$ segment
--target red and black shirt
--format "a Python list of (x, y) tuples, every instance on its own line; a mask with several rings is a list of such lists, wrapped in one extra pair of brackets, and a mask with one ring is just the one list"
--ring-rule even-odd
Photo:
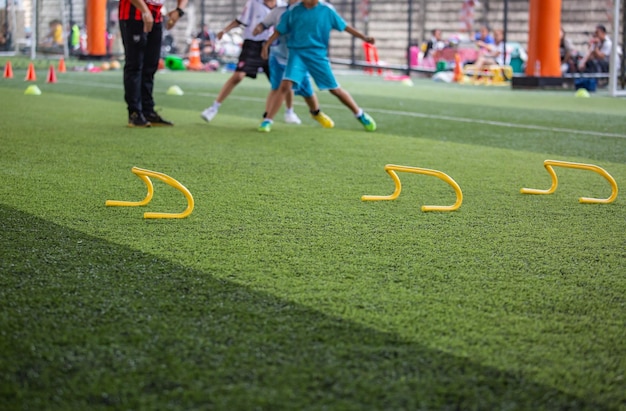
[[(119, 20), (135, 20), (142, 21), (141, 11), (134, 6), (132, 4), (130, 0), (119, 0)], [(146, 3), (153, 16), (155, 24), (162, 22), (162, 18), (161, 9), (165, 0), (144, 0)]]

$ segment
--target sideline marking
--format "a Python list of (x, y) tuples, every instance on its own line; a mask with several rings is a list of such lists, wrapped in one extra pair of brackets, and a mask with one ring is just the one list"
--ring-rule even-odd
[[(547, 127), (538, 125), (510, 123), (498, 121), (487, 120), (431, 114), (382, 109), (368, 109), (368, 112), (374, 112), (386, 114), (422, 118), (429, 119), (458, 122), (487, 125), (500, 127), (542, 131), (564, 133), (575, 134), (589, 136), (617, 138), (626, 138), (626, 134), (611, 133), (583, 130), (554, 127)], [(121, 85), (103, 84), (97, 84), (68, 81), (64, 81), (64, 83), (94, 87), (117, 89), (122, 89)], [(267, 101), (261, 98), (231, 95), (229, 98), (238, 100), (264, 103)], [(204, 97), (217, 97), (216, 93), (204, 93), (200, 92), (196, 93), (191, 92), (186, 95), (194, 95)], [(343, 105), (325, 104), (325, 107), (346, 109)], [(300, 106), (305, 106), (304, 102), (294, 102), (294, 104)]]

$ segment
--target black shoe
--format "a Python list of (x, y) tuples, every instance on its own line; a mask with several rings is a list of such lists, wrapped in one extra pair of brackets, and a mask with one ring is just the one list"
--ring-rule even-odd
[(150, 127), (151, 123), (145, 118), (143, 114), (136, 112), (134, 112), (129, 115), (128, 126), (129, 127), (136, 127), (143, 128)]
[(175, 125), (171, 122), (164, 119), (155, 112), (151, 112), (149, 113), (145, 113), (144, 115), (146, 119), (150, 122), (152, 126), (171, 126)]

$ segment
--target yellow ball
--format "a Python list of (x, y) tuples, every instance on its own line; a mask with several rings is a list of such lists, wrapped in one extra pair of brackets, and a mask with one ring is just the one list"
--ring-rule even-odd
[(119, 61), (115, 60), (113, 60), (110, 64), (111, 69), (116, 70), (120, 69), (121, 67)]
[(110, 70), (111, 68), (111, 64), (107, 62), (105, 62), (101, 64), (101, 69), (105, 71)]

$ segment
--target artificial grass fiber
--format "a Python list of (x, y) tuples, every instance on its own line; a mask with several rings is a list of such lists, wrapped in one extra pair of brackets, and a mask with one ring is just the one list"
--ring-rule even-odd
[[(303, 125), (285, 125), (279, 117), (268, 135), (256, 132), (267, 91), (266, 80), (244, 81), (224, 104), (210, 125), (200, 120), (199, 112), (210, 104), (228, 75), (213, 73), (158, 73), (155, 94), (162, 116), (177, 123), (174, 128), (127, 129), (120, 72), (62, 74), (57, 84), (38, 83), (42, 96), (25, 96), (22, 75), (0, 81), (0, 178), (0, 409), (138, 409), (303, 410), (307, 409), (384, 410), (626, 410), (626, 210), (622, 196), (607, 205), (578, 204), (578, 197), (608, 197), (611, 188), (599, 174), (558, 168), (559, 189), (549, 196), (520, 195), (521, 187), (548, 188), (551, 180), (542, 165), (545, 158), (596, 164), (606, 169), (621, 187), (626, 179), (626, 101), (598, 95), (578, 100), (570, 92), (528, 92), (438, 84), (417, 80), (414, 88), (361, 75), (340, 76), (341, 83), (378, 122), (378, 132), (369, 133), (330, 95), (320, 94), (321, 108), (335, 120), (335, 129), (322, 129), (297, 102)], [(188, 187), (197, 204), (189, 218), (178, 220), (143, 220), (143, 211), (180, 212), (187, 206), (181, 193), (155, 179), (155, 196), (147, 207), (104, 207), (105, 200), (141, 200), (146, 186), (129, 170), (135, 166), (166, 173)], [(394, 184), (382, 168), (388, 163), (442, 170), (462, 188), (465, 201), (457, 212), (422, 213), (420, 205), (453, 205), (454, 190), (437, 178), (399, 173), (404, 188), (397, 201), (361, 202), (362, 194), (390, 195)], [(171, 84), (184, 89), (184, 97), (164, 95)]]

